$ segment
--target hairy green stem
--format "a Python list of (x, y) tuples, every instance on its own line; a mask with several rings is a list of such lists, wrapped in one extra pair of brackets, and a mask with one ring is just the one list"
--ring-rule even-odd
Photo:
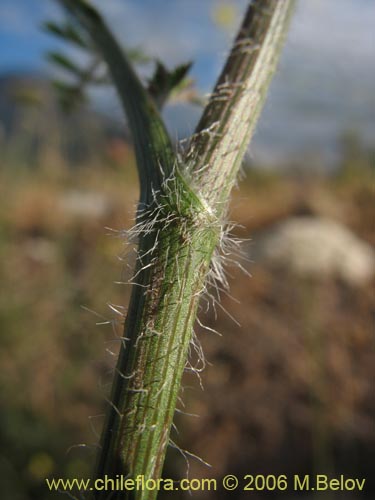
[[(182, 376), (187, 360), (199, 298), (204, 287), (213, 254), (221, 236), (230, 193), (252, 134), (273, 73), (292, 9), (293, 0), (255, 0), (251, 3), (222, 73), (182, 162), (173, 156), (165, 128), (152, 103), (102, 19), (84, 0), (60, 0), (86, 28), (107, 63), (124, 105), (134, 137), (142, 188), (140, 209), (136, 228), (139, 234), (139, 251), (132, 293), (106, 421), (104, 425), (96, 473), (97, 478), (119, 474), (134, 478), (141, 474), (146, 478), (160, 478)], [(153, 500), (157, 494), (156, 489), (130, 492), (95, 492), (95, 500), (132, 498), (138, 500)]]
[[(135, 478), (139, 474), (149, 478), (160, 478), (182, 374), (185, 366), (199, 298), (214, 250), (220, 235), (221, 216), (225, 212), (230, 190), (234, 182), (261, 107), (276, 62), (281, 40), (291, 11), (291, 2), (287, 0), (257, 1), (249, 9), (230, 56), (191, 143), (186, 161), (191, 177), (190, 188), (181, 193), (180, 203), (186, 203), (188, 213), (181, 213), (175, 203), (169, 203), (167, 212), (160, 215), (160, 224), (156, 217), (154, 233), (147, 245), (141, 241), (141, 251), (148, 251), (157, 243), (155, 252), (149, 255), (156, 264), (140, 275), (142, 287), (134, 289), (124, 336), (129, 338), (121, 354), (112, 402), (117, 408), (112, 410), (112, 420), (107, 425), (103, 454), (97, 474), (125, 472)], [(134, 496), (142, 500), (155, 498), (156, 491), (139, 491)], [(166, 229), (163, 225), (168, 216), (175, 217), (175, 221)], [(191, 190), (198, 194), (201, 201), (192, 199)], [(149, 264), (147, 259), (140, 266)]]
[(266, 96), (269, 84), (275, 70), (283, 40), (287, 31), (288, 23), (293, 10), (293, 0), (256, 0), (251, 3), (240, 30), (208, 104), (197, 127), (197, 133), (193, 136), (187, 158), (193, 162), (192, 168), (196, 182), (204, 199), (212, 206), (218, 203), (225, 209), (231, 189), (235, 181), (246, 149), (249, 143)]

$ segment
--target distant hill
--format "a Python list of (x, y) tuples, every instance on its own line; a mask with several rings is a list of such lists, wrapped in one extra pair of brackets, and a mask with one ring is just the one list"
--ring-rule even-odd
[(28, 163), (35, 161), (45, 150), (54, 150), (68, 162), (72, 164), (83, 162), (103, 154), (107, 142), (113, 138), (126, 137), (119, 122), (96, 112), (85, 105), (80, 105), (71, 112), (64, 112), (59, 104), (56, 92), (47, 78), (37, 74), (24, 74), (8, 74), (0, 76), (0, 137), (1, 151), (16, 152), (18, 157), (27, 156)]

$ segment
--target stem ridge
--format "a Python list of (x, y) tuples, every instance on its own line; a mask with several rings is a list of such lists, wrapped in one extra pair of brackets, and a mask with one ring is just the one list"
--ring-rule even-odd
[[(218, 278), (225, 276), (218, 263), (210, 264), (220, 242), (227, 249), (223, 236), (230, 192), (236, 180), (245, 151), (255, 127), (280, 51), (295, 0), (254, 0), (250, 4), (230, 54), (187, 150), (182, 157), (175, 156), (164, 125), (151, 99), (128, 62), (120, 47), (100, 16), (86, 0), (58, 0), (84, 26), (98, 50), (106, 61), (124, 106), (133, 134), (141, 185), (141, 196), (134, 233), (139, 239), (138, 254), (130, 303), (124, 329), (124, 338), (117, 364), (107, 416), (103, 429), (95, 477), (122, 475), (134, 478), (138, 475), (155, 479), (160, 478), (182, 376), (186, 363), (199, 301), (211, 266)], [(155, 500), (157, 490), (140, 490), (132, 492), (93, 492), (96, 500), (113, 499)]]

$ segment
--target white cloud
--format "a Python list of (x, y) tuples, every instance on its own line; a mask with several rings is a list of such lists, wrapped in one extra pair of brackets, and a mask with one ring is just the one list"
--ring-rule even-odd
[(32, 27), (25, 11), (21, 5), (8, 1), (4, 0), (0, 5), (0, 10), (1, 28), (3, 32), (8, 33), (19, 35), (23, 35), (25, 32), (29, 32)]
[(289, 38), (290, 47), (295, 51), (308, 57), (311, 53), (318, 56), (322, 62), (327, 61), (345, 65), (352, 64), (364, 64), (374, 60), (375, 52), (375, 32), (374, 28), (375, 14), (375, 2), (371, 0), (299, 0), (296, 14), (293, 21)]
[(41, 21), (47, 19), (54, 17), (58, 11), (56, 4), (50, 0), (29, 0), (27, 1), (1, 0), (0, 7), (0, 28), (3, 33), (10, 34), (13, 36), (26, 37), (36, 33), (40, 26)]
[[(171, 64), (176, 64), (184, 60), (198, 57), (204, 54), (218, 53), (223, 47), (224, 43), (228, 41), (226, 34), (215, 28), (210, 15), (210, 9), (217, 0), (180, 0), (176, 2), (165, 1), (165, 5), (158, 0), (153, 4), (149, 3), (146, 9), (143, 2), (115, 0), (109, 0), (104, 6), (97, 0), (96, 4), (101, 7), (116, 32), (124, 42), (142, 46), (151, 55), (159, 57)], [(236, 5), (243, 6), (245, 0), (232, 0)]]

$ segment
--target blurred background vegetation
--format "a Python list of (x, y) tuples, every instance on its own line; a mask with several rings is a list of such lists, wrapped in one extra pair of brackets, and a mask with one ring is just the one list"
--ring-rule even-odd
[[(374, 498), (375, 486), (371, 469), (374, 463), (374, 331), (375, 237), (373, 116), (367, 91), (374, 83), (367, 64), (369, 38), (355, 31), (372, 8), (370, 2), (344, 0), (340, 21), (343, 28), (350, 12), (349, 46), (355, 41), (357, 46), (344, 69), (330, 65), (332, 48), (318, 60), (313, 33), (324, 31), (330, 10), (317, 0), (315, 9), (299, 6), (281, 68), (272, 87), (269, 103), (244, 169), (245, 175), (233, 197), (230, 219), (240, 224), (233, 233), (244, 240), (242, 265), (252, 274), (251, 278), (235, 267), (228, 270), (232, 297), (222, 296), (223, 311), (202, 308), (201, 322), (220, 332), (221, 337), (197, 327), (208, 363), (201, 375), (204, 392), (195, 376), (186, 372), (180, 409), (198, 417), (177, 414), (174, 442), (213, 465), (210, 469), (194, 458), (189, 458), (189, 477), (220, 477), (225, 474), (339, 474), (368, 479), (364, 493), (319, 493), (319, 498)], [(0, 298), (0, 469), (1, 497), (7, 500), (42, 500), (60, 496), (46, 490), (45, 477), (89, 477), (102, 420), (104, 396), (108, 390), (130, 289), (126, 284), (134, 258), (133, 248), (125, 244), (123, 230), (132, 226), (138, 192), (133, 150), (115, 98), (109, 91), (91, 92), (91, 102), (81, 103), (68, 113), (62, 111), (51, 83), (51, 68), (43, 65), (43, 53), (57, 42), (37, 31), (41, 21), (60, 14), (47, 2), (19, 2), (16, 8), (5, 0), (0, 7), (0, 38), (5, 48), (0, 58), (0, 275), (2, 286)], [(196, 2), (138, 2), (123, 0), (108, 2), (108, 18), (125, 9), (124, 25), (129, 27), (130, 43), (139, 44), (134, 26), (144, 35), (144, 53), (152, 55), (153, 30), (145, 34), (156, 9), (162, 9), (157, 19), (170, 21), (181, 8), (185, 18), (175, 17), (183, 35), (176, 39), (178, 57), (164, 46), (157, 27), (159, 57), (171, 65), (195, 59), (191, 75), (196, 81), (195, 89), (164, 111), (173, 137), (182, 137), (192, 130), (200, 109), (197, 103), (218, 72), (217, 53), (228, 45), (246, 1), (210, 1), (203, 7)], [(188, 466), (180, 452), (170, 448), (164, 477), (185, 478)], [(29, 59), (20, 25), (33, 3), (34, 11), (28, 20), (36, 31), (29, 41)], [(217, 42), (217, 46), (188, 44), (196, 32)], [(147, 79), (154, 66), (153, 58), (137, 68)], [(222, 493), (193, 493), (193, 498), (212, 499), (225, 498)], [(254, 499), (272, 496), (253, 492)], [(345, 39), (335, 32), (338, 46)], [(304, 60), (298, 47), (307, 48)], [(272, 498), (293, 496), (290, 491)], [(242, 498), (240, 492), (227, 498)]]

